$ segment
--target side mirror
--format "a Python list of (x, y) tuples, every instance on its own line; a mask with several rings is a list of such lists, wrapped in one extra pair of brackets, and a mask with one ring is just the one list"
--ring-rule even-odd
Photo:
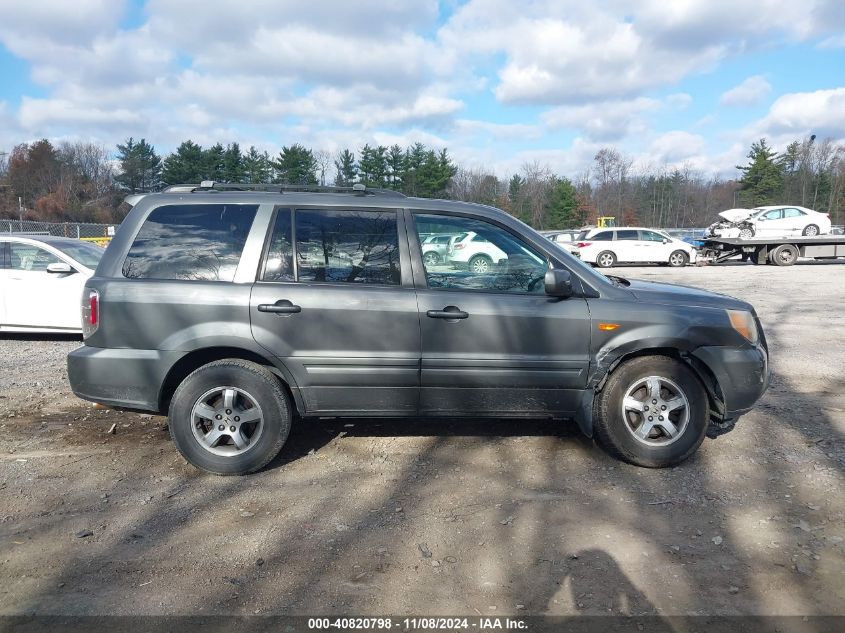
[(561, 298), (566, 298), (572, 296), (571, 274), (568, 270), (553, 269), (549, 269), (545, 274), (544, 282), (545, 286), (545, 293), (549, 296)]
[(665, 244), (671, 243), (669, 242), (672, 241), (666, 238), (665, 238), (661, 241)]
[(62, 262), (56, 262), (48, 264), (46, 271), (53, 274), (63, 274), (72, 273), (76, 272), (69, 264)]

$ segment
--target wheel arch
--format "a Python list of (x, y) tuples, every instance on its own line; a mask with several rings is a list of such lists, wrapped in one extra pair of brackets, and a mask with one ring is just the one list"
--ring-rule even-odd
[(290, 373), (279, 361), (273, 362), (265, 356), (254, 351), (238, 347), (224, 346), (215, 346), (192, 350), (180, 358), (168, 371), (159, 391), (159, 410), (163, 413), (167, 412), (172, 397), (181, 382), (190, 374), (204, 365), (212, 362), (231, 358), (249, 361), (264, 366), (276, 376), (292, 402), (296, 411), (301, 415), (304, 413), (304, 406), (298, 389), (293, 387), (294, 383)]
[(721, 419), (725, 410), (723, 393), (716, 377), (707, 365), (690, 354), (686, 346), (666, 342), (652, 346), (623, 350), (610, 350), (600, 356), (590, 377), (580, 406), (576, 414), (576, 421), (584, 434), (589, 437), (593, 437), (593, 408), (596, 396), (602, 391), (610, 375), (626, 362), (638, 357), (663, 356), (682, 362), (692, 369), (707, 393), (711, 418)]

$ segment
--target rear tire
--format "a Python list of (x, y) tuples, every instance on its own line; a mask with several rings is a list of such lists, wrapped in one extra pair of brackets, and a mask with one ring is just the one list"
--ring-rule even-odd
[(694, 372), (680, 361), (665, 356), (649, 356), (635, 358), (624, 363), (611, 374), (602, 392), (598, 394), (594, 403), (594, 429), (597, 440), (608, 452), (625, 461), (642, 467), (659, 468), (675, 465), (684, 461), (695, 452), (704, 440), (709, 420), (709, 404), (706, 392)]
[(468, 261), (468, 267), (471, 272), (478, 274), (487, 274), (493, 271), (493, 262), (491, 258), (485, 255), (475, 255)]
[(197, 468), (217, 475), (241, 475), (254, 472), (265, 466), (279, 453), (289, 434), (292, 416), (288, 398), (278, 379), (266, 368), (255, 363), (238, 359), (226, 359), (204, 365), (185, 378), (174, 393), (169, 410), (169, 429), (175, 445), (184, 458)]
[(610, 251), (602, 251), (596, 258), (596, 263), (598, 267), (605, 268), (609, 268), (615, 265), (617, 260), (615, 254)]
[(437, 265), (442, 261), (439, 254), (433, 251), (429, 251), (423, 255), (423, 262), (426, 267)]
[(689, 258), (686, 252), (678, 250), (671, 253), (668, 260), (668, 265), (671, 267), (684, 267), (689, 263)]
[(810, 224), (803, 229), (802, 235), (809, 237), (814, 237), (820, 234), (820, 230), (818, 226), (813, 224)]
[(778, 266), (789, 266), (794, 264), (797, 260), (799, 256), (799, 251), (793, 244), (783, 244), (774, 249), (770, 254), (769, 257), (770, 262)]

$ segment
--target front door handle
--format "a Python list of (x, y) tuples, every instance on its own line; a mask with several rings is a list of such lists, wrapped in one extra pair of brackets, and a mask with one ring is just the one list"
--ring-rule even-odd
[(464, 319), (468, 318), (469, 314), (455, 306), (447, 306), (442, 310), (428, 310), (426, 314), (431, 318), (435, 318), (451, 320)]
[(279, 300), (272, 304), (259, 304), (257, 308), (259, 312), (282, 314), (289, 314), (300, 313), (302, 309), (299, 305), (294, 305), (290, 300)]

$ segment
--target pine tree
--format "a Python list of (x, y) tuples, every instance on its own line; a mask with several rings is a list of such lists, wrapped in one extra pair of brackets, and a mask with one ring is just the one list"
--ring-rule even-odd
[(573, 228), (576, 224), (575, 217), (575, 212), (578, 205), (576, 188), (567, 178), (554, 178), (550, 198), (548, 213), (548, 224), (549, 228), (558, 229)]
[(361, 150), (359, 164), (359, 174), (360, 182), (368, 187), (383, 188), (386, 186), (388, 173), (387, 148), (383, 146), (372, 147), (367, 144)]
[(358, 174), (354, 153), (347, 149), (344, 149), (338, 153), (337, 158), (334, 163), (337, 173), (335, 181), (335, 185), (339, 187), (351, 187), (356, 181)]
[(222, 178), (224, 182), (231, 183), (243, 182), (245, 175), (243, 160), (238, 142), (227, 145), (224, 151), (222, 165)]
[(387, 156), (388, 176), (388, 188), (398, 191), (402, 191), (405, 173), (406, 169), (405, 154), (401, 147), (397, 143), (389, 148)]
[(203, 152), (203, 179), (221, 182), (225, 181), (224, 168), (224, 148), (219, 142), (210, 147)]
[(120, 164), (120, 171), (114, 177), (116, 182), (131, 193), (155, 191), (161, 184), (161, 159), (156, 153), (153, 147), (142, 138), (137, 144), (131, 136), (125, 143), (117, 145), (117, 159)]
[(198, 183), (204, 179), (205, 167), (205, 157), (201, 146), (189, 140), (181, 143), (175, 152), (171, 154), (164, 160), (161, 175), (163, 183), (170, 185), (184, 183)]
[(779, 202), (783, 194), (783, 167), (776, 161), (777, 154), (767, 144), (765, 139), (753, 143), (747, 156), (750, 160), (749, 165), (736, 167), (744, 173), (740, 182), (740, 199), (747, 207), (755, 207)]
[(277, 159), (271, 162), (276, 172), (276, 182), (292, 185), (317, 185), (317, 164), (312, 151), (299, 144), (294, 144), (289, 147), (283, 147)]
[(255, 147), (251, 146), (247, 153), (243, 156), (242, 165), (244, 176), (244, 180), (249, 183), (258, 184), (269, 183), (271, 179), (271, 164), (268, 152), (259, 153)]

